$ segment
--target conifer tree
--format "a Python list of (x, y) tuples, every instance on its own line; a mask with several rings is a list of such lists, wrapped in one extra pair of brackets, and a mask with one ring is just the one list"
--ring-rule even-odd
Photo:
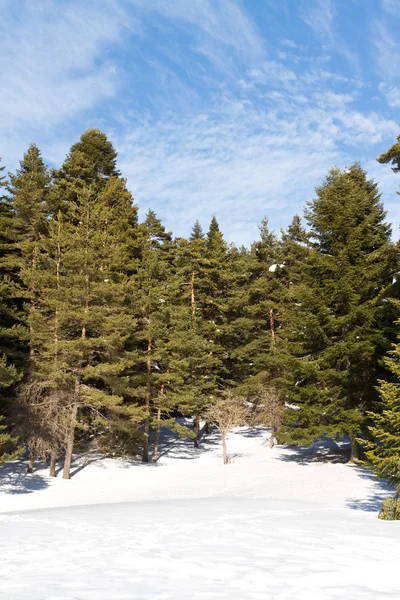
[(120, 173), (116, 166), (117, 153), (104, 133), (97, 129), (88, 129), (81, 136), (80, 141), (72, 146), (61, 168), (52, 171), (53, 184), (49, 200), (49, 205), (54, 214), (68, 206), (69, 201), (77, 202), (80, 193), (87, 185), (91, 185), (96, 192), (101, 192), (110, 176), (119, 177)]
[(201, 415), (215, 393), (224, 386), (229, 374), (225, 364), (227, 355), (224, 345), (224, 329), (226, 321), (227, 300), (231, 277), (228, 247), (223, 238), (217, 220), (213, 217), (207, 234), (204, 238), (195, 226), (189, 242), (180, 239), (176, 257), (176, 287), (180, 294), (180, 300), (175, 301), (176, 309), (174, 320), (176, 324), (170, 346), (171, 360), (174, 364), (174, 371), (181, 374), (181, 381), (178, 385), (177, 399), (181, 412), (194, 417), (194, 445), (198, 448), (200, 437), (199, 423)]
[[(399, 363), (400, 351), (400, 345), (398, 341), (385, 359), (385, 363), (392, 376), (390, 380), (380, 381), (379, 388), (381, 403), (380, 410), (368, 413), (373, 422), (369, 429), (370, 436), (366, 445), (367, 449), (366, 455), (371, 462), (376, 475), (386, 480), (395, 487), (398, 495), (400, 494), (400, 367)], [(396, 325), (400, 325), (399, 320)]]
[(200, 223), (199, 220), (196, 220), (191, 233), (189, 240), (191, 241), (204, 239), (204, 234)]
[(162, 348), (168, 335), (168, 326), (166, 308), (168, 304), (168, 289), (171, 284), (171, 268), (173, 260), (171, 233), (167, 232), (161, 222), (153, 211), (149, 211), (144, 222), (139, 226), (139, 248), (140, 256), (136, 274), (132, 277), (131, 284), (132, 308), (138, 323), (135, 338), (137, 357), (131, 368), (130, 380), (135, 389), (134, 394), (138, 401), (144, 408), (143, 437), (143, 451), (142, 456), (143, 462), (149, 462), (149, 436), (156, 412), (158, 416), (158, 428), (161, 412), (165, 408), (164, 401), (167, 395), (163, 375), (166, 367), (162, 352)]
[[(15, 174), (10, 174), (10, 183), (8, 187), (12, 202), (14, 215), (15, 245), (19, 259), (19, 278), (24, 291), (25, 300), (28, 305), (28, 311), (34, 311), (36, 306), (37, 294), (36, 286), (37, 266), (39, 259), (39, 239), (46, 234), (48, 213), (47, 202), (50, 181), (50, 177), (36, 144), (31, 144), (20, 163), (20, 167)], [(32, 344), (34, 335), (30, 331), (30, 358), (33, 359), (34, 351)], [(32, 327), (33, 317), (30, 321)]]
[(284, 308), (287, 291), (285, 284), (284, 264), (282, 262), (280, 245), (275, 235), (269, 231), (268, 222), (265, 218), (260, 227), (260, 240), (253, 244), (247, 258), (245, 283), (237, 281), (233, 284), (231, 327), (233, 333), (232, 354), (236, 360), (236, 378), (239, 374), (242, 392), (251, 396), (257, 394), (259, 388), (279, 378), (283, 365), (281, 351), (283, 342), (282, 329), (284, 317)]
[[(40, 310), (35, 311), (34, 343), (39, 355), (35, 371), (36, 380), (42, 388), (42, 408), (52, 402), (55, 406), (56, 418), (65, 433), (63, 445), (65, 449), (64, 477), (69, 479), (76, 427), (96, 427), (104, 430), (110, 427), (113, 419), (118, 413), (135, 415), (123, 403), (127, 380), (125, 374), (130, 362), (126, 353), (135, 324), (129, 308), (128, 279), (127, 270), (133, 269), (132, 242), (136, 235), (137, 217), (130, 193), (126, 190), (125, 181), (115, 175), (97, 179), (103, 168), (100, 155), (100, 165), (91, 164), (91, 184), (86, 172), (69, 171), (69, 166), (78, 158), (81, 164), (90, 163), (81, 148), (73, 148), (62, 169), (63, 175), (70, 185), (63, 196), (59, 186), (61, 205), (50, 225), (47, 237), (43, 239), (40, 267)], [(109, 143), (105, 140), (106, 151)], [(104, 141), (103, 134), (98, 138)]]
[(357, 163), (345, 171), (333, 169), (317, 192), (317, 198), (309, 203), (306, 216), (311, 229), (308, 241), (310, 253), (295, 293), (298, 306), (297, 318), (292, 326), (296, 329), (297, 349), (294, 370), (296, 379), (289, 392), (289, 400), (298, 406), (296, 411), (288, 411), (289, 425), (281, 439), (297, 443), (310, 443), (325, 434), (336, 435), (350, 434), (352, 442), (351, 459), (358, 459), (357, 434), (365, 430), (366, 422), (365, 413), (377, 400), (374, 388), (380, 371), (379, 360), (390, 342), (390, 321), (392, 314), (384, 300), (386, 295), (392, 292), (392, 274), (396, 270), (397, 256), (390, 242), (390, 226), (385, 223), (385, 215), (376, 186)]
[[(15, 233), (12, 204), (10, 198), (4, 193), (7, 185), (6, 177), (2, 174), (5, 168), (3, 165), (0, 169), (0, 422), (4, 419), (3, 415), (5, 411), (9, 413), (10, 401), (13, 395), (13, 387), (21, 378), (24, 365), (25, 347), (25, 341), (23, 321), (23, 305), (20, 288), (16, 280), (18, 269), (18, 258), (14, 247)], [(5, 460), (10, 457), (14, 441), (3, 424), (0, 424), (0, 459)]]

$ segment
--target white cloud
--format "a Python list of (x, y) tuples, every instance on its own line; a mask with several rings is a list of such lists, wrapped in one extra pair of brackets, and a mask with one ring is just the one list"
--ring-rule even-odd
[(121, 167), (141, 208), (153, 207), (176, 234), (186, 235), (197, 217), (206, 228), (212, 215), (216, 214), (229, 241), (248, 243), (257, 236), (257, 224), (263, 215), (267, 215), (273, 228), (284, 222), (288, 223), (296, 211), (301, 211), (305, 201), (312, 197), (314, 188), (333, 165), (342, 166), (351, 162), (355, 151), (360, 159), (360, 148), (367, 148), (395, 134), (396, 123), (373, 112), (364, 113), (353, 106), (358, 93), (338, 93), (326, 88), (326, 72), (318, 83), (315, 73), (310, 82), (305, 74), (294, 79), (292, 88), (287, 88), (281, 80), (281, 90), (269, 87), (272, 79), (262, 75), (285, 69), (276, 62), (273, 68), (249, 72), (249, 81), (253, 84), (243, 88), (246, 95), (240, 102), (234, 97), (220, 95), (206, 113), (180, 118), (169, 116), (133, 129), (130, 134), (117, 140), (116, 144), (120, 151)]
[(400, 0), (383, 0), (382, 5), (384, 10), (390, 14), (391, 15), (398, 17), (400, 16)]
[(398, 86), (390, 85), (382, 82), (379, 86), (380, 91), (386, 99), (388, 105), (394, 108), (400, 108), (400, 89)]
[(333, 42), (334, 38), (333, 22), (337, 12), (332, 0), (314, 0), (313, 4), (307, 2), (307, 7), (302, 10), (301, 13), (302, 18), (314, 31), (319, 36), (324, 37)]
[(382, 77), (391, 80), (400, 77), (400, 43), (389, 30), (386, 24), (381, 21), (374, 21), (372, 28), (372, 37), (376, 52), (375, 53), (375, 57), (378, 74)]
[(303, 21), (314, 31), (315, 35), (323, 41), (328, 47), (333, 49), (338, 53), (343, 55), (353, 68), (359, 71), (358, 57), (349, 48), (343, 37), (339, 35), (335, 27), (335, 20), (339, 14), (338, 7), (343, 10), (343, 6), (340, 2), (337, 4), (332, 0), (314, 0), (313, 3), (307, 1), (300, 13)]
[[(9, 0), (0, 27), (0, 49), (3, 58), (0, 103), (0, 131), (7, 144), (1, 149), (6, 158), (20, 156), (31, 138), (41, 144), (46, 158), (59, 164), (73, 141), (86, 126), (98, 126), (108, 131), (119, 153), (120, 167), (142, 209), (155, 208), (175, 234), (186, 235), (197, 217), (206, 229), (213, 213), (217, 215), (229, 241), (248, 243), (258, 235), (257, 224), (266, 213), (275, 228), (291, 219), (313, 195), (314, 188), (334, 164), (342, 166), (373, 152), (373, 145), (396, 136), (397, 124), (380, 114), (359, 107), (361, 81), (320, 67), (330, 58), (323, 52), (314, 57), (290, 39), (282, 39), (280, 53), (267, 55), (265, 42), (239, 0), (70, 0), (66, 2)], [(304, 19), (329, 51), (342, 52), (354, 66), (356, 61), (336, 31), (337, 5), (328, 0), (310, 0)], [(120, 68), (113, 58), (115, 49), (129, 37), (128, 51), (146, 44), (133, 59), (126, 51)], [(399, 101), (396, 85), (379, 88), (394, 108)], [(377, 31), (378, 60), (384, 60), (385, 31)], [(138, 54), (145, 68), (135, 72)], [(98, 110), (107, 99), (112, 100), (106, 110)], [(130, 68), (129, 88), (125, 86)], [(383, 186), (390, 186), (386, 175)], [(143, 78), (138, 85), (136, 75)]]
[(289, 48), (298, 48), (298, 46), (293, 40), (289, 39), (282, 39), (281, 41), (281, 45), (285, 46)]
[(37, 127), (48, 127), (67, 118), (72, 118), (76, 112), (92, 107), (99, 100), (113, 96), (117, 84), (115, 66), (102, 56), (106, 45), (117, 41), (128, 21), (117, 5), (113, 5), (105, 1), (57, 3), (45, 0), (37, 3), (22, 0), (17, 3), (7, 2), (7, 10), (3, 11), (0, 26), (0, 52), (2, 57), (0, 107), (0, 127), (7, 131), (23, 128), (28, 124), (36, 123)]
[[(265, 54), (264, 42), (255, 24), (249, 17), (240, 2), (236, 0), (175, 0), (171, 1), (159, 0), (129, 0), (135, 7), (140, 9), (141, 18), (147, 23), (148, 15), (162, 16), (186, 33), (190, 33), (192, 38), (191, 47), (198, 53), (203, 55), (218, 68), (226, 72), (229, 65), (232, 69), (237, 61), (249, 63), (260, 60)], [(231, 52), (235, 52), (235, 60), (232, 60)]]

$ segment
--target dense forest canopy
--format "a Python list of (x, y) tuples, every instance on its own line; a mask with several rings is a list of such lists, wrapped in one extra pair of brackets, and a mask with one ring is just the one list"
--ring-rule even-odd
[[(267, 217), (260, 223), (260, 236), (248, 249), (227, 244), (214, 216), (205, 233), (197, 220), (188, 239), (174, 237), (151, 209), (140, 223), (136, 205), (117, 166), (117, 153), (103, 132), (89, 128), (73, 146), (60, 168), (49, 170), (34, 143), (27, 150), (17, 171), (9, 174), (1, 166), (0, 241), (0, 444), (2, 461), (28, 449), (30, 471), (36, 459), (48, 458), (53, 476), (57, 460), (63, 459), (65, 478), (69, 478), (73, 451), (92, 444), (102, 453), (140, 455), (145, 462), (158, 459), (158, 442), (161, 426), (192, 437), (195, 447), (200, 444), (200, 421), (205, 418), (223, 428), (222, 423), (252, 423), (273, 427), (278, 443), (308, 444), (324, 436), (351, 437), (351, 461), (360, 459), (360, 441), (368, 440), (367, 454), (379, 474), (400, 485), (400, 418), (398, 353), (399, 245), (393, 242), (377, 185), (357, 162), (344, 170), (332, 169), (305, 208), (303, 219), (297, 216), (280, 236), (269, 230)], [(399, 142), (378, 159), (400, 168)], [(177, 415), (192, 418), (192, 431), (178, 422)]]

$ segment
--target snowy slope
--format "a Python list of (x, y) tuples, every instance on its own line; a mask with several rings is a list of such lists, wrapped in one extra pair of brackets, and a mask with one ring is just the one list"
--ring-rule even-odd
[(232, 465), (222, 465), (220, 444), (216, 436), (210, 436), (200, 451), (194, 451), (187, 442), (182, 441), (170, 447), (157, 466), (144, 466), (117, 460), (95, 460), (77, 472), (71, 481), (49, 480), (43, 471), (27, 477), (16, 465), (3, 469), (0, 487), (0, 598), (8, 600), (94, 600), (205, 598), (298, 600), (327, 599), (377, 600), (400, 597), (400, 523), (378, 521), (376, 512), (387, 491), (363, 470), (340, 462), (340, 456), (321, 444), (319, 453), (283, 448), (268, 449), (267, 432), (240, 430), (231, 435), (229, 448), (234, 457)]

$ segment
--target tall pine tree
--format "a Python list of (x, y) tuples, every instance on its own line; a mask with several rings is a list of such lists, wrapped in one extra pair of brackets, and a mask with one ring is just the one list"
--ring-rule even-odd
[(385, 221), (385, 215), (376, 184), (367, 178), (364, 170), (356, 163), (345, 171), (333, 169), (317, 192), (317, 197), (308, 205), (306, 216), (310, 228), (308, 261), (303, 272), (303, 281), (299, 283), (295, 292), (299, 310), (294, 324), (298, 345), (294, 371), (296, 379), (289, 392), (289, 397), (299, 410), (288, 412), (289, 425), (282, 439), (298, 443), (309, 443), (325, 435), (337, 435), (350, 434), (352, 444), (351, 459), (358, 459), (357, 435), (366, 429), (366, 413), (377, 400), (375, 386), (380, 372), (380, 359), (390, 343), (390, 321), (393, 315), (384, 297), (392, 292), (392, 276), (396, 269), (397, 257), (390, 240), (390, 227)]

